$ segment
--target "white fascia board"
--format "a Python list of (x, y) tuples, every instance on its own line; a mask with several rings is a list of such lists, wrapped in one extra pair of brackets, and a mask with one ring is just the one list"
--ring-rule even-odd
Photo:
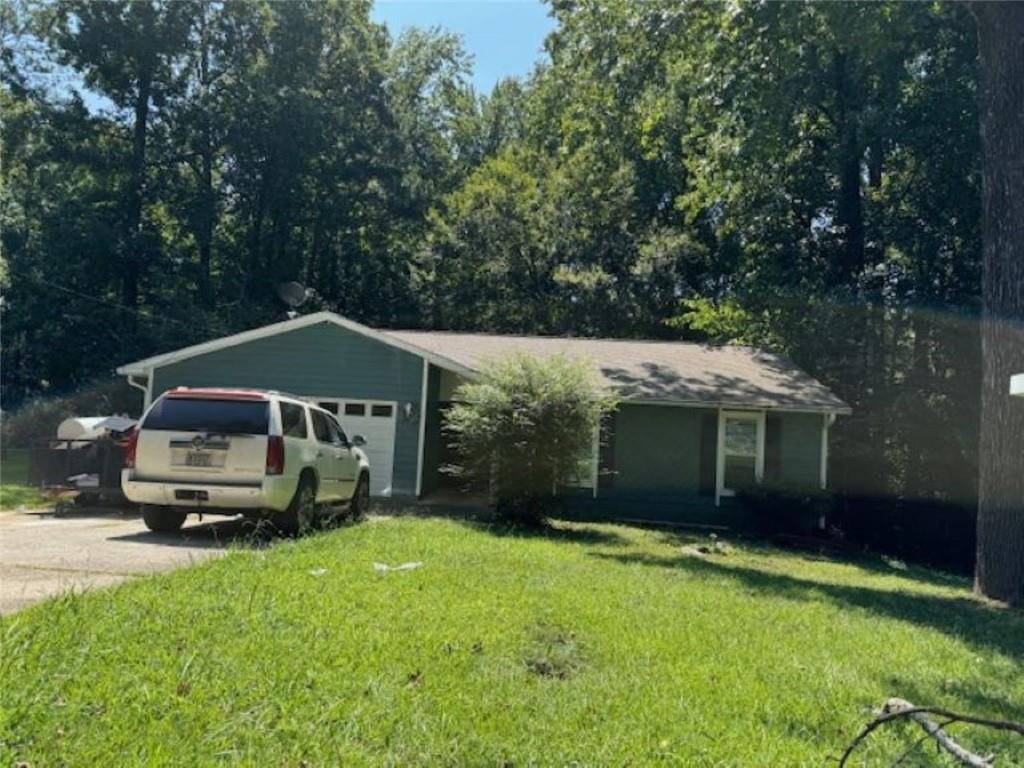
[(219, 338), (126, 364), (117, 368), (117, 373), (126, 375), (139, 373), (193, 357), (256, 340), (272, 336), (327, 321), (328, 312), (318, 312)]
[(141, 375), (160, 367), (212, 352), (322, 323), (329, 323), (425, 359), (439, 366), (468, 377), (474, 377), (478, 374), (469, 368), (410, 343), (393, 338), (383, 331), (376, 330), (333, 313), (324, 311), (310, 314), (202, 343), (120, 366), (115, 370), (122, 375)]
[(617, 401), (621, 404), (720, 409), (743, 411), (743, 410), (754, 411), (764, 410), (776, 412), (818, 414), (847, 415), (852, 415), (852, 409), (848, 406), (841, 407), (827, 406), (816, 407), (802, 406), (782, 406), (764, 402), (739, 403), (722, 401), (690, 400), (657, 400), (638, 398), (623, 398)]

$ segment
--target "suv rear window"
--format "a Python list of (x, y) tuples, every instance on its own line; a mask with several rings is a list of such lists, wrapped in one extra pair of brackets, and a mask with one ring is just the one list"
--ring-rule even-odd
[(243, 434), (264, 435), (268, 433), (268, 401), (164, 398), (157, 402), (142, 424), (142, 429), (171, 431), (202, 432), (221, 434)]

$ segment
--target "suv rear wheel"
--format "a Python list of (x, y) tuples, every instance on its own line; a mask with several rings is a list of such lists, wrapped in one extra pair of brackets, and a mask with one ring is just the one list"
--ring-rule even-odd
[(274, 523), (281, 532), (287, 534), (300, 534), (312, 527), (315, 521), (317, 512), (315, 499), (316, 495), (316, 488), (315, 481), (308, 475), (303, 475), (300, 479), (297, 489), (288, 507), (285, 511), (274, 516)]
[(149, 530), (156, 532), (176, 532), (181, 528), (187, 517), (187, 512), (171, 507), (165, 507), (150, 505), (142, 505), (142, 512), (143, 522)]

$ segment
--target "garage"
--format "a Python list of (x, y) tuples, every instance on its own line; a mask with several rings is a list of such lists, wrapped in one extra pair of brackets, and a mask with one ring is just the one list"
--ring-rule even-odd
[(429, 366), (438, 362), (434, 355), (412, 344), (328, 312), (299, 317), (124, 365), (117, 370), (145, 394), (146, 406), (165, 392), (176, 387), (234, 387), (278, 391), (316, 403), (335, 414), (349, 438), (358, 434), (366, 438), (373, 496), (414, 497), (421, 493), (423, 436), (427, 373)]
[(375, 401), (317, 397), (311, 399), (318, 405), (336, 415), (346, 434), (350, 439), (355, 435), (362, 435), (366, 441), (363, 451), (367, 454), (371, 469), (371, 496), (392, 496), (393, 461), (395, 446), (397, 403), (393, 401)]

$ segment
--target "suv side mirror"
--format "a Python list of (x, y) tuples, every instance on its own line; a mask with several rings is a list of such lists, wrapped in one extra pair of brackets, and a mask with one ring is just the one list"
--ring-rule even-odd
[(351, 439), (351, 445), (358, 447), (364, 447), (367, 443), (365, 437), (359, 434), (355, 434)]

